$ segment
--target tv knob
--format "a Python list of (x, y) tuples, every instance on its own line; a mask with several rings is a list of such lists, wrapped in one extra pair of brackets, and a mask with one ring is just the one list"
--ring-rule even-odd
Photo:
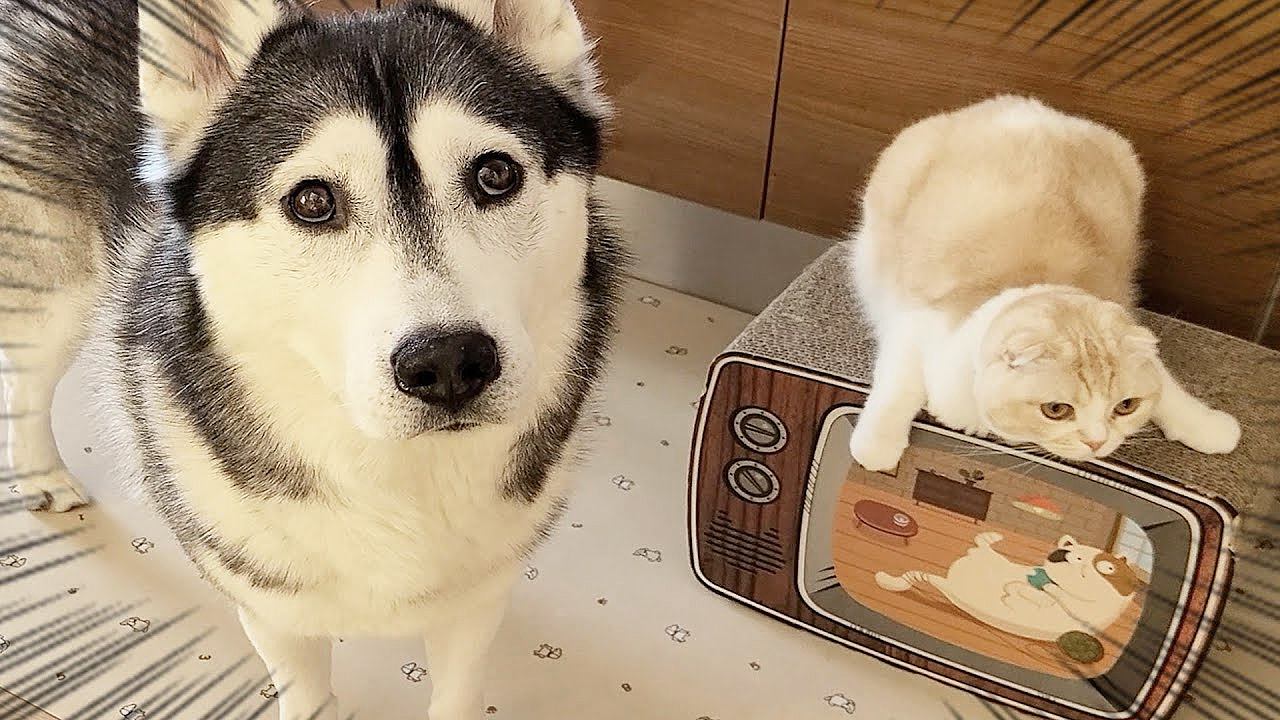
[(763, 408), (747, 407), (740, 410), (733, 416), (732, 427), (735, 438), (744, 446), (759, 453), (774, 453), (782, 449), (787, 443), (788, 435), (785, 425), (778, 416)]
[(754, 504), (766, 504), (775, 500), (779, 495), (780, 487), (777, 477), (772, 470), (760, 462), (745, 459), (732, 462), (726, 472), (726, 479), (730, 488), (739, 498)]

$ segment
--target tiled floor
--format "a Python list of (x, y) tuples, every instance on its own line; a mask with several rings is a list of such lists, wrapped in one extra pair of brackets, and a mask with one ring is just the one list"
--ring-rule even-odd
[[(629, 288), (618, 355), (594, 422), (596, 452), (578, 473), (579, 489), (557, 535), (532, 560), (499, 638), (489, 673), (488, 715), (498, 720), (826, 720), (852, 716), (877, 720), (920, 720), (1006, 717), (963, 694), (796, 630), (720, 598), (698, 585), (688, 566), (685, 504), (690, 428), (708, 363), (747, 322), (746, 315), (637, 282)], [(60, 390), (55, 415), (62, 454), (98, 500), (94, 507), (60, 517), (3, 511), (0, 522), (0, 684), (65, 720), (136, 718), (187, 720), (273, 718), (268, 681), (224, 601), (199, 582), (161, 525), (113, 481), (111, 455), (83, 406), (85, 387), (75, 372)], [(1261, 718), (1256, 709), (1276, 708), (1276, 642), (1273, 622), (1280, 605), (1265, 596), (1259, 577), (1276, 590), (1275, 556), (1267, 555), (1271, 568), (1252, 563), (1238, 571), (1253, 590), (1230, 610), (1237, 622), (1225, 630), (1196, 697), (1207, 718)], [(335, 665), (335, 682), (348, 711), (371, 720), (422, 720), (429, 695), (430, 667), (417, 640), (342, 640)], [(0, 695), (0, 719), (37, 718), (13, 702)], [(1188, 708), (1180, 717), (1202, 717)]]

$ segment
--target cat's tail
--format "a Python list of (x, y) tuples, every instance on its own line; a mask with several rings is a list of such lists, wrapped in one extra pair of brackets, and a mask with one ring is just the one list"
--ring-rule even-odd
[(876, 572), (875, 577), (876, 584), (886, 590), (894, 592), (903, 592), (922, 585), (932, 585), (937, 586), (944, 581), (941, 577), (921, 571), (909, 571), (899, 576), (892, 576), (884, 572)]

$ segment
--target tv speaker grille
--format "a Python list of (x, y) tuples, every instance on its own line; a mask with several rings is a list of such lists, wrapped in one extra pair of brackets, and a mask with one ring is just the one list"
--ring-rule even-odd
[(759, 535), (734, 526), (725, 513), (719, 511), (704, 533), (704, 542), (709, 551), (727, 565), (747, 574), (765, 573), (775, 574), (782, 570), (785, 564), (783, 550), (776, 529), (766, 529)]

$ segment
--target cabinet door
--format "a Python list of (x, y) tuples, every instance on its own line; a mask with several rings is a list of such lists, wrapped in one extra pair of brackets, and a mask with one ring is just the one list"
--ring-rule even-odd
[(649, 188), (750, 217), (761, 217), (786, 0), (575, 0), (587, 31), (599, 39), (597, 51), (608, 92), (618, 111), (604, 170), (608, 175)]
[(1150, 0), (1031, 2), (1016, 0), (791, 0), (766, 207), (767, 219), (827, 235), (839, 234), (856, 222), (854, 201), (877, 155), (894, 133), (914, 120), (1003, 92), (1035, 94), (1064, 111), (1086, 115), (1116, 127), (1133, 140), (1150, 178), (1145, 230), (1150, 242), (1144, 284), (1148, 304), (1155, 309), (1252, 339), (1260, 335), (1280, 259), (1280, 77), (1276, 73), (1280, 12), (1273, 3)]

